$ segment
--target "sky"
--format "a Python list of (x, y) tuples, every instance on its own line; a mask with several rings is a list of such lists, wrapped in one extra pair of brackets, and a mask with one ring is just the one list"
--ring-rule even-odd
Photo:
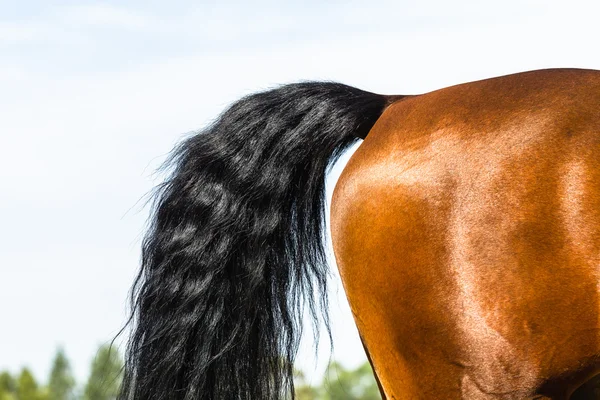
[[(600, 69), (598, 1), (509, 0), (501, 2), (464, 1), (305, 1), (301, 2), (235, 1), (28, 1), (0, 0), (0, 368), (15, 372), (28, 365), (39, 379), (45, 382), (57, 346), (64, 346), (78, 381), (83, 382), (97, 346), (110, 340), (124, 323), (127, 310), (127, 294), (138, 267), (140, 243), (149, 209), (143, 206), (150, 190), (162, 179), (155, 172), (171, 148), (189, 132), (200, 129), (240, 96), (298, 80), (333, 80), (384, 94), (415, 94), (473, 80), (539, 68), (568, 67)], [(335, 351), (333, 357), (352, 367), (366, 360), (338, 278), (333, 279), (334, 300), (331, 305)], [(329, 358), (325, 344), (314, 359), (314, 343), (309, 339), (304, 342), (299, 364), (310, 376), (318, 376)], [(329, 195), (351, 151), (335, 167), (328, 181)]]

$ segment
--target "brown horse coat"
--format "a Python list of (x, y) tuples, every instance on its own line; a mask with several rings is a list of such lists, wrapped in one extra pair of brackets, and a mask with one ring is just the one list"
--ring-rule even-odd
[(332, 204), (331, 229), (337, 263), (355, 320), (387, 399), (519, 399), (543, 396), (559, 399), (568, 397), (580, 384), (600, 371), (600, 268), (600, 72), (583, 70), (542, 70), (469, 83), (395, 101), (385, 111), (350, 160), (336, 185)]

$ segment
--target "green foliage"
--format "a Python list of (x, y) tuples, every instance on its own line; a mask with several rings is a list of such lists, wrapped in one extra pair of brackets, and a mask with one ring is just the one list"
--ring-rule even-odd
[(71, 373), (70, 366), (63, 349), (59, 348), (57, 351), (53, 364), (48, 385), (48, 400), (69, 400), (73, 398), (73, 390), (75, 385), (75, 381)]
[[(100, 347), (91, 365), (90, 375), (82, 393), (75, 394), (74, 390), (76, 385), (70, 367), (68, 360), (63, 349), (59, 348), (56, 353), (47, 387), (40, 386), (29, 369), (24, 367), (16, 379), (7, 371), (0, 372), (0, 400), (115, 400), (122, 380), (122, 371), (123, 363), (122, 358), (117, 349), (106, 345)], [(369, 363), (365, 363), (355, 369), (347, 369), (337, 362), (332, 362), (327, 369), (321, 385), (317, 386), (312, 386), (307, 383), (305, 375), (299, 370), (294, 369), (295, 394), (297, 400), (381, 400), (380, 394)]]
[(297, 400), (314, 400), (319, 398), (318, 396), (319, 392), (318, 388), (314, 388), (307, 384), (304, 373), (300, 370), (294, 369), (295, 396)]
[(355, 370), (348, 370), (338, 363), (334, 362), (328, 366), (325, 376), (324, 385), (326, 393), (322, 400), (381, 400), (380, 394), (369, 363), (365, 363)]
[(8, 392), (4, 391), (0, 391), (0, 400), (16, 400), (15, 394), (13, 393)]
[(41, 389), (38, 385), (32, 373), (27, 368), (23, 368), (17, 380), (16, 385), (16, 400), (46, 400), (47, 398), (45, 390)]
[(111, 400), (116, 398), (122, 379), (122, 373), (123, 361), (117, 349), (113, 348), (109, 344), (101, 347), (92, 363), (90, 375), (84, 391), (84, 400)]
[(0, 375), (0, 400), (16, 400), (16, 389), (17, 385), (15, 380), (8, 371), (3, 371)]
[(295, 373), (296, 393), (296, 397), (300, 400), (380, 400), (381, 396), (370, 365), (368, 362), (353, 370), (345, 369), (340, 363), (334, 362), (328, 366), (325, 374), (322, 385), (318, 387), (312, 387), (307, 384), (302, 373), (298, 371)]
[(15, 380), (8, 371), (3, 371), (0, 375), (0, 391), (7, 392), (11, 392), (9, 393), (15, 392), (16, 388), (16, 384)]

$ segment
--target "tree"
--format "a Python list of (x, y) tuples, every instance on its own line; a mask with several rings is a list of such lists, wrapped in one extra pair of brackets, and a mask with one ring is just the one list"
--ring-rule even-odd
[(16, 400), (45, 400), (45, 397), (43, 391), (41, 391), (32, 373), (27, 368), (23, 368), (17, 380), (16, 385)]
[(98, 351), (96, 356), (92, 362), (90, 375), (84, 391), (84, 400), (111, 400), (116, 399), (122, 379), (122, 373), (123, 361), (117, 349), (109, 345), (102, 345)]
[(14, 379), (9, 372), (3, 371), (0, 375), (0, 400), (14, 400), (16, 395), (16, 383)]
[(351, 370), (345, 369), (340, 363), (334, 362), (328, 366), (323, 383), (323, 400), (380, 400), (381, 398), (370, 364), (366, 362), (355, 370)]
[(53, 364), (48, 385), (48, 400), (68, 400), (73, 398), (73, 390), (75, 385), (75, 381), (71, 373), (70, 366), (63, 349), (59, 348), (57, 351)]
[(294, 372), (295, 398), (298, 400), (317, 400), (319, 394), (318, 389), (311, 386), (307, 384), (305, 374), (300, 370), (294, 368)]
[(343, 367), (340, 363), (332, 362), (327, 369), (321, 385), (317, 387), (312, 387), (306, 383), (306, 379), (302, 371), (294, 370), (295, 394), (296, 399), (301, 400), (380, 400), (381, 398), (378, 387), (371, 368), (370, 364), (366, 362), (354, 370), (350, 370)]

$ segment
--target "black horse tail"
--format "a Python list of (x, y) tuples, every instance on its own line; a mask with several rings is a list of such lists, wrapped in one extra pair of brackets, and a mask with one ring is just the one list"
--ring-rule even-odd
[(213, 399), (244, 400), (294, 398), (292, 368), (302, 329), (303, 308), (307, 303), (314, 322), (318, 322), (321, 312), (326, 323), (326, 287), (328, 272), (324, 247), (325, 176), (329, 166), (343, 151), (360, 138), (364, 138), (391, 99), (336, 83), (307, 82), (290, 85), (248, 96), (236, 102), (206, 129), (182, 142), (174, 151), (167, 165), (172, 169), (172, 176), (157, 189), (149, 231), (143, 241), (141, 268), (132, 290), (133, 330), (127, 347), (125, 373), (119, 400)]

